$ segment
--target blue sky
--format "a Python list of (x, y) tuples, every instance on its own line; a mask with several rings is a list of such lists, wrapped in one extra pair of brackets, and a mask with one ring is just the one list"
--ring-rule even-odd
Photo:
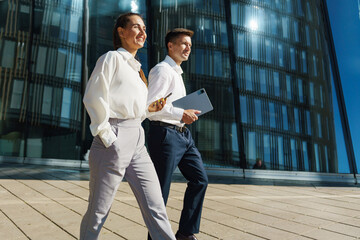
[[(326, 0), (327, 2), (331, 25), (335, 46), (342, 84), (350, 127), (358, 170), (360, 173), (360, 125), (358, 122), (360, 118), (360, 112), (359, 108), (360, 98), (360, 21), (358, 0)], [(342, 158), (341, 153), (343, 145), (338, 143), (340, 158)], [(341, 131), (341, 127), (337, 124), (336, 128), (337, 132)], [(339, 143), (339, 134), (336, 139)], [(344, 161), (344, 159), (338, 159), (340, 161)]]

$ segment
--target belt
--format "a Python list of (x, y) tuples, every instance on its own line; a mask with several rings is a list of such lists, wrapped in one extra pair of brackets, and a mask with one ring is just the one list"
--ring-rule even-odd
[(186, 126), (181, 127), (171, 124), (159, 121), (150, 121), (150, 124), (156, 126), (166, 127), (177, 130), (177, 131), (182, 133), (186, 131)]

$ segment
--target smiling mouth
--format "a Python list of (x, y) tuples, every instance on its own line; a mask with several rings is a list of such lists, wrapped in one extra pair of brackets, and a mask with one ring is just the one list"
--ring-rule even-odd
[(137, 41), (144, 43), (145, 41), (145, 39), (141, 37), (142, 38), (137, 38)]

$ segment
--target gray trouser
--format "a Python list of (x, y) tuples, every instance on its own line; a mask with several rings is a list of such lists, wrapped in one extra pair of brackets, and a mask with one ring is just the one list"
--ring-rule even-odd
[(140, 120), (129, 120), (109, 119), (113, 132), (117, 135), (117, 139), (108, 149), (104, 146), (100, 138), (96, 136), (93, 141), (89, 154), (90, 180), (89, 186), (90, 190), (88, 208), (81, 222), (80, 235), (80, 240), (89, 240), (98, 239), (100, 231), (109, 213), (114, 198), (120, 183), (125, 176), (139, 204), (144, 221), (152, 238), (157, 240), (168, 239), (175, 240), (167, 215), (155, 169), (144, 144), (144, 133)]

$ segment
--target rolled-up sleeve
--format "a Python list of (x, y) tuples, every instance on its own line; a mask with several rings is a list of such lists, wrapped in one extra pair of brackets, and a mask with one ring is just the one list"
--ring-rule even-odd
[[(172, 86), (171, 76), (164, 67), (156, 67), (151, 70), (149, 74), (148, 97), (147, 105), (149, 105), (156, 100), (160, 99), (164, 97), (174, 90), (174, 86)], [(173, 107), (172, 103), (167, 102), (161, 111), (156, 113), (157, 117), (172, 120), (176, 120), (180, 121), (183, 115), (184, 109)]]
[(90, 129), (93, 136), (99, 136), (106, 147), (108, 147), (116, 140), (116, 136), (112, 130), (109, 121), (110, 112), (109, 103), (109, 86), (114, 73), (116, 67), (114, 63), (115, 61), (114, 57), (108, 53), (99, 58), (93, 71), (86, 88), (84, 96), (83, 101), (91, 120)]

